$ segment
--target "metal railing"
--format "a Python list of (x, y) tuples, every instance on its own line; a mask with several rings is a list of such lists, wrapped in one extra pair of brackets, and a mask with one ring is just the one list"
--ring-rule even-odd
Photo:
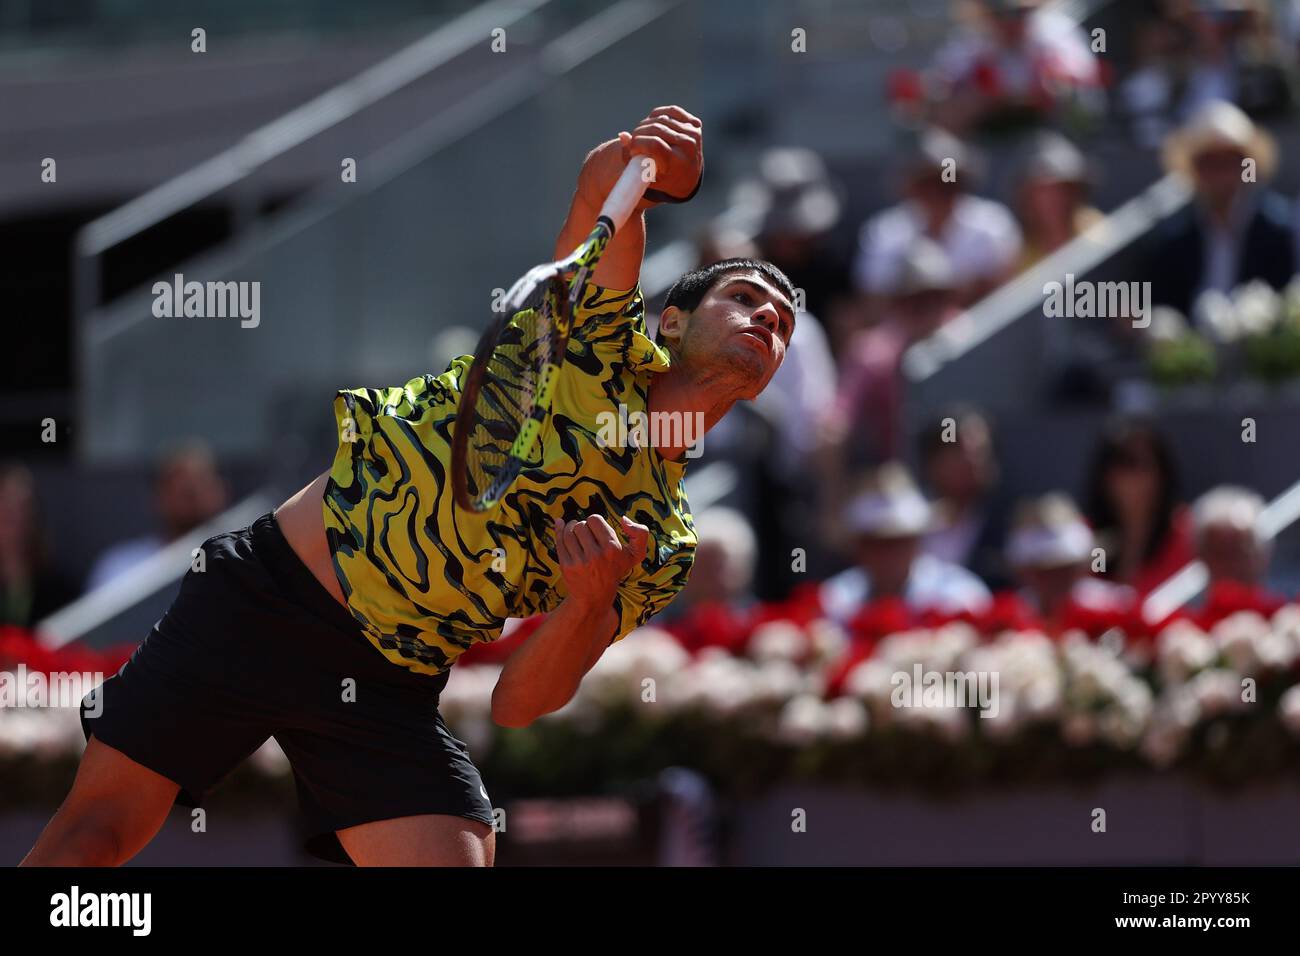
[(108, 621), (176, 582), (190, 569), (194, 553), (209, 537), (229, 530), (246, 526), (277, 503), (264, 489), (253, 493), (208, 522), (165, 546), (144, 560), (36, 624), (34, 630), (43, 644), (51, 648), (59, 648), (92, 632)]
[[(1143, 618), (1150, 623), (1156, 623), (1197, 597), (1209, 583), (1208, 569), (1199, 559), (1185, 565), (1148, 595), (1141, 607)], [(1256, 528), (1258, 536), (1266, 541), (1272, 541), (1300, 519), (1300, 480), (1269, 502), (1260, 513)]]
[(491, 0), (277, 119), (248, 134), (239, 143), (80, 228), (75, 239), (74, 272), (74, 314), (79, 321), (98, 304), (101, 284), (100, 261), (105, 252), (243, 180), (261, 167), (442, 66), (484, 40), (493, 28), (510, 26), (554, 0)]

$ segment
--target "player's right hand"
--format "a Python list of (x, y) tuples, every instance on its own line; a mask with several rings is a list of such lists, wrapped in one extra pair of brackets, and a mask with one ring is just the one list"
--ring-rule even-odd
[(614, 597), (619, 582), (645, 558), (650, 529), (624, 516), (620, 519), (627, 541), (621, 541), (611, 525), (601, 515), (593, 515), (583, 520), (566, 521), (556, 517), (554, 524), (556, 551), (569, 599), (591, 607), (607, 606)]
[[(686, 197), (694, 191), (703, 169), (702, 122), (678, 105), (656, 107), (631, 131), (620, 132), (617, 139), (598, 146), (588, 158), (579, 182), (579, 189), (595, 208), (599, 208), (629, 161), (636, 156), (647, 157), (654, 162), (652, 188), (674, 197)], [(651, 204), (646, 199), (642, 206)]]

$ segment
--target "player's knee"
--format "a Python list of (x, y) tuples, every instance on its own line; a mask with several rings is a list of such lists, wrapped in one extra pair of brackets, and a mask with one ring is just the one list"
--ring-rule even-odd
[(23, 865), (32, 866), (111, 867), (125, 862), (124, 837), (121, 826), (101, 813), (62, 819), (57, 816), (42, 835)]

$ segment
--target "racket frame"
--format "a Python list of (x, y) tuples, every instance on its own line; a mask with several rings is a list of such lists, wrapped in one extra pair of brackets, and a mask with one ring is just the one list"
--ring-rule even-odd
[[(548, 416), (566, 353), (572, 318), (588, 286), (588, 280), (612, 238), (631, 215), (648, 186), (639, 157), (634, 157), (626, 166), (606, 200), (590, 234), (567, 258), (536, 266), (518, 279), (505, 294), (500, 310), (480, 340), (463, 387), (454, 427), (451, 461), (453, 497), (458, 507), (475, 512), (489, 511), (500, 502), (532, 454)], [(540, 284), (550, 283), (572, 271), (574, 276), (568, 281), (565, 306), (558, 317), (549, 309), (542, 321), (553, 320), (554, 342), (549, 356), (540, 369), (534, 391), (532, 409), (524, 419), (503, 463), (486, 487), (473, 496), (468, 489), (468, 448), (470, 428), (464, 428), (461, 423), (470, 423), (498, 341), (517, 312)]]

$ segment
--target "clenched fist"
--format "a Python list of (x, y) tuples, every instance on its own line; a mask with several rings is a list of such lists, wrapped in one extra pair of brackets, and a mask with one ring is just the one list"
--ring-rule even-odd
[(620, 581), (645, 558), (649, 532), (648, 528), (624, 516), (620, 519), (627, 541), (622, 542), (610, 524), (599, 514), (584, 519), (566, 522), (561, 518), (556, 518), (554, 524), (557, 555), (570, 600), (589, 607), (606, 606), (611, 602)]
[[(674, 198), (685, 198), (695, 190), (703, 170), (702, 125), (699, 119), (678, 106), (655, 107), (631, 132), (620, 132), (617, 140), (612, 140), (596, 148), (588, 158), (580, 177), (579, 190), (596, 209), (600, 207), (629, 160), (636, 156), (646, 156), (654, 162), (654, 179), (649, 187)], [(654, 203), (646, 198), (638, 208), (643, 209)]]

